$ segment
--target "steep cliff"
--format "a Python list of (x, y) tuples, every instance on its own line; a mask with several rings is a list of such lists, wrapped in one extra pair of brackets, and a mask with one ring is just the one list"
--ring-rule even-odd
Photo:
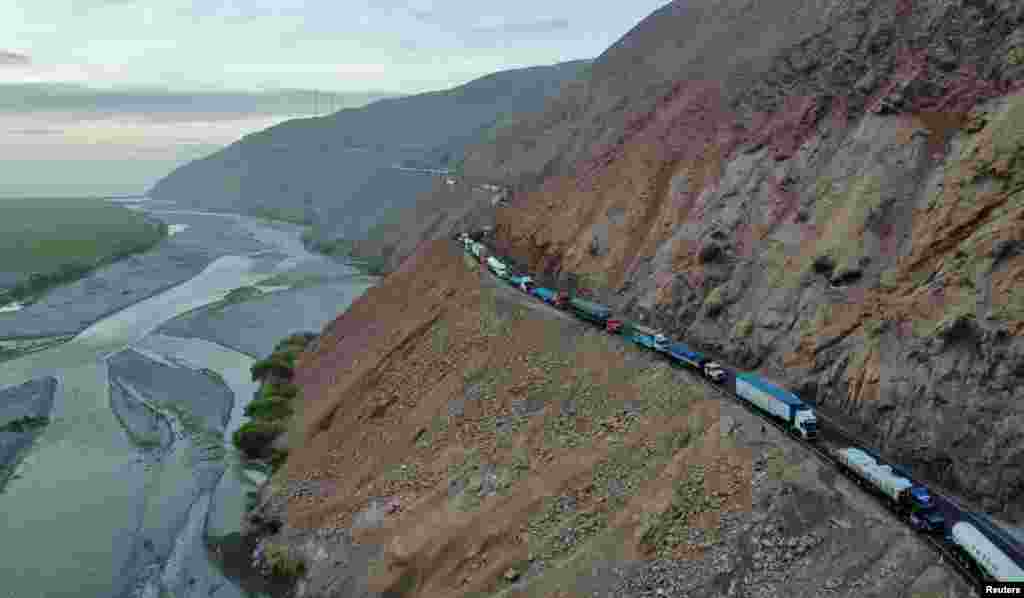
[(363, 232), (390, 210), (412, 205), (418, 193), (431, 189), (432, 176), (392, 168), (396, 163), (435, 168), (455, 167), (461, 159), (461, 147), (470, 141), (484, 139), (490, 128), (505, 121), (506, 114), (541, 109), (546, 98), (556, 95), (563, 81), (573, 79), (589, 61), (575, 61), (553, 65), (511, 70), (488, 75), (452, 89), (376, 101), (361, 108), (346, 109), (324, 117), (291, 120), (250, 135), (209, 156), (182, 166), (156, 183), (149, 193), (152, 197), (203, 208), (266, 214), (317, 225), (325, 237), (348, 236)]
[(764, 2), (673, 1), (641, 23), (595, 61), (589, 79), (572, 84), (540, 114), (499, 131), (495, 141), (467, 152), (466, 175), (502, 179), (518, 188), (511, 206), (497, 210), (499, 246), (539, 271), (587, 274), (608, 301), (748, 368), (758, 368), (781, 380), (929, 479), (1012, 519), (1024, 518), (1024, 431), (1024, 93), (1024, 4), (1015, 1), (799, 0)]

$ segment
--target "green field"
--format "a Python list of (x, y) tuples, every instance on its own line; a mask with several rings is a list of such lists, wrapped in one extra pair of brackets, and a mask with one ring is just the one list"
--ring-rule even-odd
[(0, 199), (0, 273), (0, 280), (16, 280), (19, 284), (0, 292), (0, 302), (32, 300), (51, 287), (79, 278), (95, 267), (150, 248), (167, 235), (166, 225), (146, 218), (142, 213), (98, 199), (47, 199)]

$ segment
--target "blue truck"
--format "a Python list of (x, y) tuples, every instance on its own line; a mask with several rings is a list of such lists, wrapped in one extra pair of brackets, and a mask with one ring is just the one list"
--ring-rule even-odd
[(534, 285), (532, 277), (527, 275), (514, 275), (507, 278), (509, 283), (513, 286), (525, 292), (530, 292), (530, 290)]
[(559, 308), (564, 307), (564, 296), (563, 294), (547, 288), (534, 286), (531, 290), (530, 293), (544, 302)]
[(712, 381), (719, 384), (723, 383), (727, 377), (724, 368), (718, 363), (691, 349), (683, 343), (672, 343), (667, 345), (665, 352), (669, 359), (677, 363), (684, 363), (698, 370), (703, 376)]
[(640, 325), (633, 322), (625, 321), (616, 329), (621, 335), (644, 347), (661, 352), (665, 352), (669, 341), (665, 335), (649, 327)]
[(813, 410), (795, 395), (775, 385), (752, 373), (741, 373), (736, 375), (735, 393), (739, 398), (752, 404), (764, 412), (785, 422), (790, 432), (807, 440), (811, 440), (817, 437), (817, 421)]
[(579, 318), (593, 323), (604, 328), (611, 317), (611, 308), (600, 304), (577, 297), (573, 297), (568, 302), (568, 308)]

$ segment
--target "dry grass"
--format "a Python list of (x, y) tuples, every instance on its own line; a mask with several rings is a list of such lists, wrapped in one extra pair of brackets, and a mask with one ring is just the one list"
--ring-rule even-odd
[[(331, 374), (336, 382), (319, 386), (320, 396), (304, 389), (311, 440), (288, 460), (287, 479), (323, 478), (335, 482), (336, 492), (329, 498), (294, 498), (289, 504), (288, 521), (297, 527), (346, 526), (371, 496), (398, 496), (403, 510), (387, 519), (382, 529), (359, 532), (357, 541), (382, 543), (387, 550), (373, 581), (379, 591), (409, 586), (415, 596), (454, 596), (505, 590), (510, 586), (509, 568), (524, 572), (530, 555), (547, 563), (550, 571), (527, 593), (535, 595), (610, 548), (609, 538), (617, 538), (616, 550), (641, 554), (641, 534), (634, 529), (640, 513), (670, 511), (672, 502), (651, 498), (673, 490), (683, 460), (707, 465), (730, 452), (717, 445), (718, 434), (704, 434), (717, 423), (717, 402), (704, 399), (702, 387), (685, 384), (664, 363), (645, 367), (630, 359), (618, 340), (560, 318), (524, 317), (504, 293), (480, 292), (478, 279), (455, 254), (438, 245), (422, 258), (432, 264), (432, 283), (397, 274), (371, 291), (378, 321), (391, 322)], [(674, 540), (685, 523), (677, 514), (664, 515), (661, 526), (673, 530), (658, 541), (665, 550), (681, 549)], [(310, 375), (339, 348), (322, 341), (318, 354), (304, 360)], [(749, 467), (728, 472), (734, 495), (749, 476)], [(517, 415), (514, 406), (524, 401), (543, 408), (535, 416)], [(576, 508), (563, 510), (558, 497), (571, 496)], [(634, 413), (622, 412), (627, 401), (636, 401)], [(462, 406), (461, 412), (449, 412), (454, 400)], [(515, 334), (502, 332), (501, 323), (510, 325)], [(573, 409), (563, 415), (563, 402), (571, 402)], [(448, 496), (450, 482), (462, 491)], [(388, 320), (388, 308), (403, 316)]]

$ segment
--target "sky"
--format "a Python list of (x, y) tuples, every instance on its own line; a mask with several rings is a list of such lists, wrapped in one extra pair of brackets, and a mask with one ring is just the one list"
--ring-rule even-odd
[[(140, 190), (178, 165), (283, 119), (325, 112), (325, 107), (277, 101), (275, 109), (255, 107), (244, 96), (291, 88), (336, 92), (333, 108), (364, 104), (368, 98), (446, 89), (496, 71), (597, 56), (643, 18), (663, 4), (665, 0), (598, 3), (580, 0), (487, 3), (452, 0), (8, 0), (0, 3), (0, 195), (84, 184)], [(46, 87), (49, 101), (8, 102), (28, 85), (73, 84), (107, 92), (96, 95)], [(151, 97), (174, 92), (194, 99), (185, 102), (140, 104), (129, 90), (142, 90)], [(54, 172), (66, 173), (55, 181)]]

